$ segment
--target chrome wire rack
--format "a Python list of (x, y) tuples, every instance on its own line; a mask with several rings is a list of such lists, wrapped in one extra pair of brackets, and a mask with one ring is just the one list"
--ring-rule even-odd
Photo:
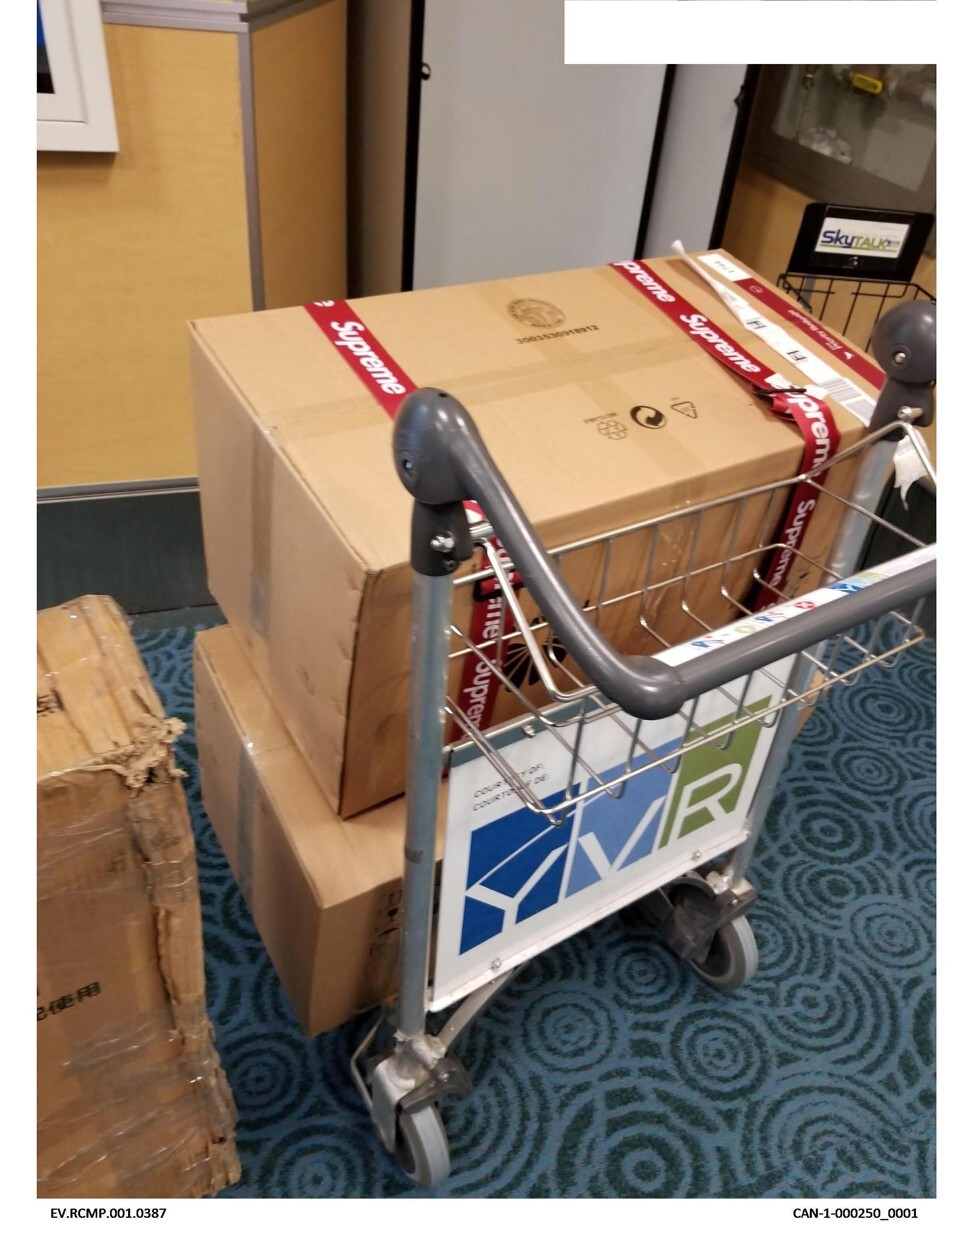
[[(455, 737), (444, 753), (448, 762), (474, 748), (489, 760), (502, 782), (530, 809), (560, 824), (579, 801), (604, 793), (619, 798), (632, 777), (654, 769), (675, 772), (685, 751), (709, 743), (726, 750), (739, 730), (755, 723), (770, 728), (789, 705), (810, 706), (828, 686), (853, 684), (863, 670), (874, 665), (893, 667), (901, 653), (925, 637), (919, 622), (924, 600), (858, 625), (690, 701), (677, 714), (679, 750), (658, 754), (659, 738), (647, 722), (628, 715), (602, 695), (579, 670), (541, 614), (530, 614), (510, 561), (487, 524), (471, 530), (482, 559), (480, 568), (455, 578), (456, 588), (488, 589), (505, 604), (505, 632), (478, 642), (452, 622), (449, 658), (454, 663), (471, 655), (496, 680), (516, 714), (484, 731), (451, 699), (446, 699)], [(799, 611), (800, 598), (773, 597), (755, 618), (752, 610), (762, 590), (772, 594), (764, 575), (772, 555), (786, 543), (774, 541), (783, 509), (796, 486), (807, 482), (820, 490), (815, 513), (833, 510), (846, 528), (848, 514), (866, 532), (886, 532), (915, 552), (925, 544), (840, 491), (852, 493), (858, 467), (883, 434), (875, 433), (806, 474), (764, 485), (550, 549), (550, 557), (569, 583), (572, 569), (584, 573), (586, 589), (595, 591), (583, 609), (600, 631), (626, 652), (667, 657), (692, 640), (758, 631), (782, 604)], [(544, 795), (560, 794), (557, 803), (546, 802), (504, 755), (504, 748), (521, 737), (531, 737), (548, 729), (567, 755), (566, 779), (556, 783), (544, 780)], [(584, 757), (584, 734), (590, 724), (612, 720), (629, 740), (623, 771), (604, 777)], [(790, 572), (804, 594), (842, 582), (852, 568), (838, 555), (820, 556), (798, 547), (790, 550)], [(933, 482), (935, 473), (910, 427), (903, 423), (895, 433), (913, 446)], [(730, 701), (731, 711), (713, 723), (707, 720), (712, 693)]]

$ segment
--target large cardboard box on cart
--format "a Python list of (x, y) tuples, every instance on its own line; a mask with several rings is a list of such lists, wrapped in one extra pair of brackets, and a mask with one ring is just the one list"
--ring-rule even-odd
[[(334, 345), (305, 307), (197, 321), (191, 330), (201, 500), (209, 584), (334, 809), (347, 817), (403, 791), (409, 663), (411, 573), (408, 562), (411, 501), (392, 467), (390, 418), (362, 378), (361, 355)], [(453, 392), (471, 411), (488, 446), (547, 546), (565, 543), (798, 473), (802, 452), (800, 435), (616, 271), (596, 268), (357, 300), (348, 308), (321, 307), (340, 329), (329, 334), (373, 348), (365, 364)], [(651, 262), (660, 277), (768, 366), (783, 373), (786, 361), (735, 321), (716, 296), (681, 260)], [(714, 514), (700, 535), (678, 528), (663, 542), (657, 564), (672, 575), (719, 552), (733, 521)], [(727, 578), (740, 599), (751, 582), (751, 564), (712, 574), (694, 602), (709, 626), (725, 623), (733, 611), (719, 590)], [(681, 611), (679, 590), (673, 589), (645, 609), (661, 640), (675, 643), (697, 634), (700, 624)], [(806, 552), (825, 557), (838, 512), (821, 502), (803, 543)], [(567, 574), (581, 602), (598, 599), (603, 571), (586, 555)], [(861, 437), (861, 421), (834, 404), (842, 449)], [(611, 581), (636, 581), (641, 554), (615, 554)], [(757, 541), (765, 522), (756, 511), (742, 520), (736, 545)], [(455, 598), (454, 623), (469, 626), (472, 610), (470, 589)], [(786, 592), (791, 595), (820, 577), (794, 564)], [(658, 641), (627, 639), (616, 624), (623, 649), (660, 650)], [(493, 721), (518, 713), (500, 690)], [(795, 326), (791, 335), (823, 358), (828, 353)], [(449, 693), (462, 689), (461, 661), (453, 661)], [(528, 620), (537, 613), (523, 595)]]
[(206, 811), (299, 1022), (307, 1035), (323, 1033), (390, 996), (396, 987), (406, 805), (401, 798), (347, 821), (335, 815), (253, 670), (231, 626), (220, 626), (197, 635), (194, 652), (196, 722), (202, 795)]
[(182, 724), (166, 718), (118, 608), (108, 597), (86, 597), (38, 615), (37, 1142), (39, 1197), (195, 1197), (213, 1194), (241, 1176), (234, 1141), (235, 1110), (206, 1013), (200, 902), (192, 830), (172, 747)]

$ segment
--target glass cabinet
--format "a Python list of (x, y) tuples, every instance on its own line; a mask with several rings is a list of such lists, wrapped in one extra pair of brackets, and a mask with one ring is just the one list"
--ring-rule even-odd
[(932, 65), (824, 65), (768, 66), (762, 68), (747, 140), (746, 158), (751, 164), (817, 200), (904, 210), (935, 211), (935, 182), (936, 67)]

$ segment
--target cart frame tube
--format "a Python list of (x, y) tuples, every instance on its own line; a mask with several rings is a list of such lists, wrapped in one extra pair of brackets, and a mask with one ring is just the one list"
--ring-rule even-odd
[(873, 522), (864, 512), (876, 513), (881, 503), (888, 480), (893, 470), (895, 452), (899, 443), (895, 438), (878, 441), (864, 454), (849, 500), (851, 504), (862, 510), (845, 511), (828, 559), (828, 569), (842, 579), (858, 569)]
[(400, 1037), (408, 1039), (424, 1034), (436, 863), (436, 843), (445, 714), (448, 642), (452, 606), (453, 584), (451, 575), (431, 576), (414, 572), (406, 795), (406, 820), (399, 991), (396, 1025)]
[[(864, 455), (849, 501), (862, 510), (845, 510), (828, 558), (827, 569), (839, 577), (846, 577), (858, 569), (872, 523), (864, 512), (875, 512), (881, 501), (893, 464), (896, 440), (877, 441)], [(798, 731), (803, 709), (800, 704), (789, 704), (781, 713), (776, 732), (746, 819), (743, 842), (731, 852), (722, 870), (734, 883), (742, 878), (747, 871), (766, 820), (770, 804)], [(809, 658), (798, 658), (789, 684), (795, 691), (808, 687), (813, 673), (813, 664)]]

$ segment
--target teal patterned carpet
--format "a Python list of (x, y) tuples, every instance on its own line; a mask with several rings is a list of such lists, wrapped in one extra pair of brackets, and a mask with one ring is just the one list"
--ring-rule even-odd
[(853, 688), (838, 687), (824, 696), (796, 743), (750, 875), (759, 895), (750, 916), (760, 948), (760, 968), (752, 983), (729, 995), (713, 992), (663, 947), (637, 905), (542, 955), (518, 974), (461, 1043), (461, 1056), (475, 1084), (471, 1097), (444, 1105), (454, 1174), (435, 1194), (418, 1191), (380, 1148), (349, 1074), (349, 1058), (371, 1020), (363, 1017), (313, 1041), (302, 1036), (206, 818), (197, 780), (191, 667), (192, 628), (135, 634), (167, 710), (189, 724), (178, 749), (198, 841), (210, 1013), (239, 1112), (238, 1139), (244, 1177), (225, 1197), (792, 1197), (928, 1197), (934, 1195), (935, 652), (930, 642), (906, 652), (894, 670), (870, 669)]

